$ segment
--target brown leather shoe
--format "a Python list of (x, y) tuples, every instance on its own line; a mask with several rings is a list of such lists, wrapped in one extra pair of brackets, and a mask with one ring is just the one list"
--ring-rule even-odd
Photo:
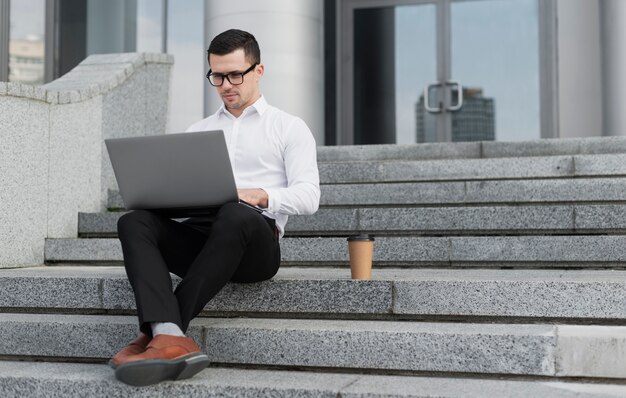
[(142, 353), (146, 350), (146, 348), (151, 340), (152, 338), (142, 333), (127, 346), (123, 348), (113, 356), (109, 362), (109, 366), (114, 369), (124, 363), (128, 357)]
[(166, 380), (179, 380), (189, 378), (207, 367), (209, 363), (208, 357), (202, 353), (198, 345), (189, 337), (160, 334), (152, 339), (143, 353), (127, 357), (124, 363), (117, 367), (115, 373), (116, 378), (124, 383), (136, 386), (142, 386), (154, 384)]

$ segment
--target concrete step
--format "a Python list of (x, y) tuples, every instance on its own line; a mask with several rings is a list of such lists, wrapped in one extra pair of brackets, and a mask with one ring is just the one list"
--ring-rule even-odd
[(480, 398), (491, 396), (506, 398), (539, 397), (567, 398), (580, 397), (626, 397), (626, 386), (617, 384), (535, 380), (515, 380), (372, 375), (274, 370), (241, 369), (212, 367), (207, 368), (191, 379), (138, 388), (126, 385), (116, 380), (111, 369), (107, 365), (62, 363), (47, 363), (4, 361), (0, 363), (0, 395), (7, 398), (38, 397), (94, 397), (98, 396), (143, 397), (197, 397), (201, 398), (218, 397), (295, 397), (352, 398), (362, 397), (451, 398), (455, 397)]
[[(494, 236), (476, 237), (472, 236), (434, 237), (380, 237), (375, 241), (374, 258), (375, 265), (486, 267), (510, 267), (514, 266), (527, 267), (623, 267), (626, 260), (626, 236), (620, 235), (610, 236), (592, 235), (562, 236)], [(284, 265), (339, 265), (348, 263), (347, 243), (346, 238), (330, 237), (302, 238), (285, 238), (281, 240), (282, 261)], [(50, 262), (118, 262), (123, 260), (119, 239), (98, 238), (96, 239), (47, 239), (45, 245), (45, 261)]]
[[(485, 324), (301, 319), (195, 318), (187, 333), (198, 342), (213, 363), (240, 366), (269, 366), (365, 370), (477, 374), (620, 378), (626, 377), (626, 370), (623, 366), (623, 354), (626, 347), (626, 327), (534, 324)], [(0, 314), (0, 357), (64, 359), (82, 358), (98, 361), (105, 360), (136, 336), (137, 322), (134, 316), (54, 315), (39, 314)]]
[[(626, 205), (536, 205), (530, 206), (438, 207), (396, 208), (322, 208), (313, 216), (290, 216), (286, 229), (286, 236), (327, 235), (347, 234), (365, 230), (381, 235), (386, 234), (424, 235), (431, 234), (506, 234), (589, 233), (626, 231)], [(78, 236), (89, 237), (117, 237), (117, 221), (123, 212), (108, 212), (106, 213), (78, 213)]]
[[(389, 183), (369, 184), (349, 184), (321, 185), (321, 206), (392, 206), (431, 205), (512, 204), (565, 203), (588, 202), (596, 203), (613, 202), (626, 203), (626, 178), (620, 177), (603, 178), (512, 180), (466, 181)], [(125, 206), (118, 191), (110, 191), (107, 207), (111, 209), (121, 209)]]
[(442, 205), (503, 204), (514, 205), (548, 203), (560, 204), (581, 202), (592, 203), (608, 203), (613, 202), (622, 203), (626, 202), (626, 178), (584, 179), (503, 180), (485, 181), (472, 181), (374, 184), (349, 184), (327, 185), (321, 187), (321, 206), (381, 206)]
[[(624, 322), (626, 318), (626, 271), (586, 270), (487, 270), (397, 269), (375, 270), (371, 281), (351, 281), (348, 269), (300, 268), (282, 268), (272, 280), (260, 283), (244, 284), (229, 283), (206, 307), (204, 315), (214, 316), (227, 313), (236, 315), (295, 314), (328, 318), (393, 319), (497, 319), (546, 319), (564, 321)], [(0, 270), (0, 302), (5, 310), (32, 312), (40, 311), (105, 312), (127, 313), (135, 309), (134, 297), (123, 267), (59, 266)], [(174, 286), (180, 278), (174, 277)]]
[(587, 137), (585, 138), (557, 139), (545, 139), (517, 142), (499, 142), (489, 141), (479, 142), (435, 143), (399, 145), (394, 144), (384, 145), (366, 145), (318, 147), (318, 162), (349, 161), (407, 160), (419, 160), (473, 158), (525, 157), (600, 154), (626, 153), (626, 139), (622, 137)]
[(613, 155), (599, 155), (528, 157), (484, 159), (455, 159), (420, 161), (336, 162), (319, 164), (320, 180), (322, 184), (399, 182), (474, 180), (483, 180), (590, 177), (626, 176), (626, 154), (615, 154)]

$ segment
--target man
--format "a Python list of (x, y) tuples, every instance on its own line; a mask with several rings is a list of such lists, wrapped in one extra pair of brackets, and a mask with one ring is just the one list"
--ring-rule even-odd
[[(187, 132), (223, 129), (240, 199), (264, 210), (262, 214), (239, 203), (227, 203), (209, 218), (193, 218), (180, 222), (146, 211), (132, 211), (119, 219), (118, 228), (127, 274), (135, 295), (141, 335), (111, 359), (110, 364), (115, 368), (117, 378), (132, 385), (147, 385), (170, 379), (175, 380), (191, 377), (208, 365), (208, 358), (193, 340), (185, 336), (189, 323), (220, 290), (228, 282), (256, 282), (273, 278), (280, 265), (280, 241), (289, 215), (314, 213), (318, 208), (320, 195), (315, 142), (309, 129), (303, 121), (267, 104), (260, 92), (259, 83), (264, 73), (258, 43), (250, 33), (233, 29), (220, 34), (213, 39), (208, 50), (209, 73), (207, 77), (224, 103), (215, 114), (192, 125)], [(172, 293), (170, 272), (183, 279)]]

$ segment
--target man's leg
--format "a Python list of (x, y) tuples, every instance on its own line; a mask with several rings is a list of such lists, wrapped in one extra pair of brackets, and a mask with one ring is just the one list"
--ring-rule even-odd
[(182, 327), (178, 302), (172, 290), (171, 272), (183, 277), (189, 266), (206, 243), (208, 236), (200, 230), (148, 211), (134, 211), (121, 217), (118, 222), (118, 235), (122, 245), (126, 273), (133, 289), (136, 301), (140, 328), (144, 334), (151, 335), (150, 322), (172, 322)]
[(209, 238), (189, 267), (185, 276), (174, 292), (180, 309), (182, 329), (186, 330), (190, 322), (204, 307), (230, 280), (251, 282), (269, 279), (275, 275), (280, 265), (280, 252), (278, 238), (275, 234), (273, 220), (269, 220), (255, 211), (237, 203), (230, 203), (225, 205), (217, 212)]

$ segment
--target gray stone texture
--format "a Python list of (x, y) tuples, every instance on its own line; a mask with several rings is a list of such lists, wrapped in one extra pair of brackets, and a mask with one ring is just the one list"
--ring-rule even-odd
[(559, 325), (558, 329), (557, 376), (580, 377), (593, 377), (626, 378), (626, 368), (623, 363), (626, 356), (626, 327), (608, 326), (591, 326)]
[(364, 162), (319, 163), (320, 182), (328, 184), (360, 182), (436, 181), (453, 180), (538, 178), (574, 176), (574, 163), (572, 157), (532, 157), (489, 159), (457, 159), (422, 161)]
[[(564, 265), (581, 266), (591, 264), (595, 267), (609, 267), (619, 265), (626, 260), (626, 236), (565, 236), (464, 236), (452, 237), (379, 237), (375, 240), (373, 261), (375, 265), (409, 265), (416, 266), (431, 265), (508, 266), (518, 265), (556, 267)], [(348, 262), (347, 238), (327, 237), (310, 238), (301, 236), (300, 238), (282, 238), (281, 243), (282, 262), (286, 265), (344, 264)], [(120, 245), (118, 239), (47, 239), (45, 247), (45, 260), (53, 262), (117, 262), (123, 259)]]
[[(47, 234), (48, 198), (47, 194), (49, 157), (48, 146), (50, 137), (48, 129), (50, 121), (49, 107), (43, 102), (8, 96), (0, 96), (0, 128), (2, 136), (0, 140), (0, 202), (2, 206), (0, 213), (0, 268), (40, 265), (44, 260), (43, 254), (44, 240)], [(21, 87), (10, 82), (9, 87)]]
[[(5, 314), (0, 314), (0, 332), (9, 337), (0, 341), (0, 355), (70, 358), (93, 358), (108, 359), (137, 336), (138, 330), (138, 324), (135, 317), (125, 316), (54, 315), (40, 314)], [(201, 330), (192, 322), (187, 335), (199, 343), (201, 342)]]
[(318, 162), (369, 161), (392, 160), (421, 160), (438, 159), (461, 158), (479, 158), (481, 150), (481, 143), (435, 143), (419, 144), (397, 145), (358, 145), (323, 147), (318, 147), (317, 156)]
[(626, 236), (520, 236), (516, 237), (450, 237), (451, 247), (450, 259), (452, 263), (483, 263), (522, 262), (581, 263), (606, 262), (620, 263), (626, 261)]
[[(347, 266), (339, 269), (319, 268), (282, 268), (272, 280), (260, 283), (240, 284), (228, 284), (204, 309), (209, 312), (258, 313), (319, 313), (327, 316), (354, 315), (358, 314), (438, 316), (585, 319), (625, 319), (626, 271), (597, 270), (591, 271), (470, 269), (466, 270), (419, 269), (374, 269), (372, 281), (349, 281), (350, 273)], [(0, 271), (0, 302), (7, 308), (20, 308), (30, 313), (40, 308), (111, 310), (134, 310), (136, 304), (123, 267), (55, 266)], [(175, 276), (173, 286), (180, 280)]]
[(410, 398), (427, 398), (431, 397), (444, 398), (457, 398), (461, 397), (470, 398), (499, 397), (506, 398), (551, 397), (557, 398), (562, 397), (620, 397), (626, 394), (626, 386), (621, 385), (607, 384), (560, 382), (505, 380), (452, 378), (438, 378), (399, 376), (368, 376), (360, 378), (341, 392), (340, 397), (351, 398), (363, 397), (378, 398), (403, 397)]
[(102, 209), (102, 199), (100, 183), (100, 167), (86, 167), (101, 162), (102, 129), (101, 96), (89, 100), (62, 105), (50, 105), (49, 175), (48, 182), (48, 220), (47, 237), (66, 237), (77, 236), (77, 214), (81, 211), (98, 211)]
[[(386, 234), (392, 233), (407, 234), (442, 233), (449, 234), (478, 232), (482, 234), (491, 234), (505, 232), (509, 234), (561, 232), (616, 231), (626, 228), (626, 205), (534, 205), (532, 206), (485, 206), (397, 208), (321, 208), (316, 214), (307, 216), (290, 216), (286, 229), (286, 236), (326, 235), (347, 234), (357, 231), (367, 231)], [(108, 212), (106, 213), (79, 213), (78, 218), (78, 232), (81, 236), (98, 237), (117, 236), (117, 221), (124, 212)]]
[(207, 328), (205, 346), (207, 354), (214, 361), (220, 363), (246, 363), (270, 365), (309, 366), (449, 372), (495, 373), (541, 375), (554, 375), (554, 352), (556, 341), (553, 327), (537, 325), (483, 325), (440, 323), (419, 323), (374, 321), (334, 321), (265, 319), (214, 319), (204, 322)]
[(598, 205), (594, 206), (575, 206), (575, 225), (577, 229), (606, 230), (613, 232), (621, 232), (626, 229), (626, 207), (622, 205)]
[(626, 154), (615, 154), (613, 155), (591, 156), (575, 156), (574, 161), (576, 173), (577, 176), (622, 176), (626, 175)]
[(318, 148), (318, 161), (323, 162), (396, 160), (421, 160), (444, 159), (473, 158), (533, 157), (540, 156), (557, 156), (591, 154), (603, 154), (626, 153), (626, 139), (622, 137), (587, 137), (583, 138), (553, 139), (543, 139), (519, 142), (500, 142), (490, 141), (466, 143), (441, 143), (394, 145), (371, 145), (322, 147)]
[[(198, 341), (214, 363), (246, 365), (267, 365), (297, 367), (355, 368), (385, 370), (452, 372), (493, 374), (624, 378), (624, 370), (620, 367), (626, 344), (626, 326), (598, 326), (444, 323), (373, 321), (203, 318), (194, 320), (188, 332), (189, 336)], [(0, 314), (0, 331), (4, 337), (0, 344), (0, 355), (64, 358), (90, 358), (94, 360), (105, 360), (134, 337), (137, 331), (136, 319), (131, 316), (115, 316)]]
[(586, 137), (584, 138), (552, 139), (543, 139), (520, 142), (482, 142), (482, 156), (487, 158), (500, 157), (539, 156), (569, 155), (588, 154), (599, 154), (626, 153), (626, 139), (623, 137)]
[(272, 370), (250, 370), (209, 367), (190, 379), (143, 387), (132, 387), (115, 380), (112, 370), (105, 365), (22, 362), (8, 362), (0, 362), (0, 394), (5, 398), (42, 397), (128, 396), (139, 397), (191, 397), (254, 398), (262, 396), (281, 397), (377, 398), (402, 397), (410, 398), (445, 397), (462, 397), (474, 398), (490, 396), (518, 398), (531, 396), (538, 397), (570, 398), (577, 397), (621, 397), (626, 395), (626, 386), (594, 383), (530, 381), (512, 381), (508, 380), (402, 376), (388, 376)]
[[(0, 201), (5, 207), (0, 223), (0, 268), (38, 265), (42, 263), (43, 237), (66, 237), (77, 236), (77, 211), (96, 211), (104, 209), (107, 198), (107, 190), (115, 186), (102, 139), (114, 136), (164, 133), (171, 57), (140, 54), (101, 55), (87, 60), (61, 78), (41, 87), (34, 87), (17, 83), (3, 84), (0, 106), (3, 110), (0, 116), (0, 128), (6, 136), (0, 145), (0, 168), (3, 172), (1, 178)], [(130, 121), (136, 121), (140, 130), (134, 129)]]
[(479, 181), (404, 183), (368, 184), (342, 184), (321, 186), (321, 206), (353, 206), (366, 205), (370, 206), (411, 205), (479, 204), (567, 203), (572, 202), (624, 202), (626, 198), (626, 178), (582, 178), (576, 179), (499, 180)]

